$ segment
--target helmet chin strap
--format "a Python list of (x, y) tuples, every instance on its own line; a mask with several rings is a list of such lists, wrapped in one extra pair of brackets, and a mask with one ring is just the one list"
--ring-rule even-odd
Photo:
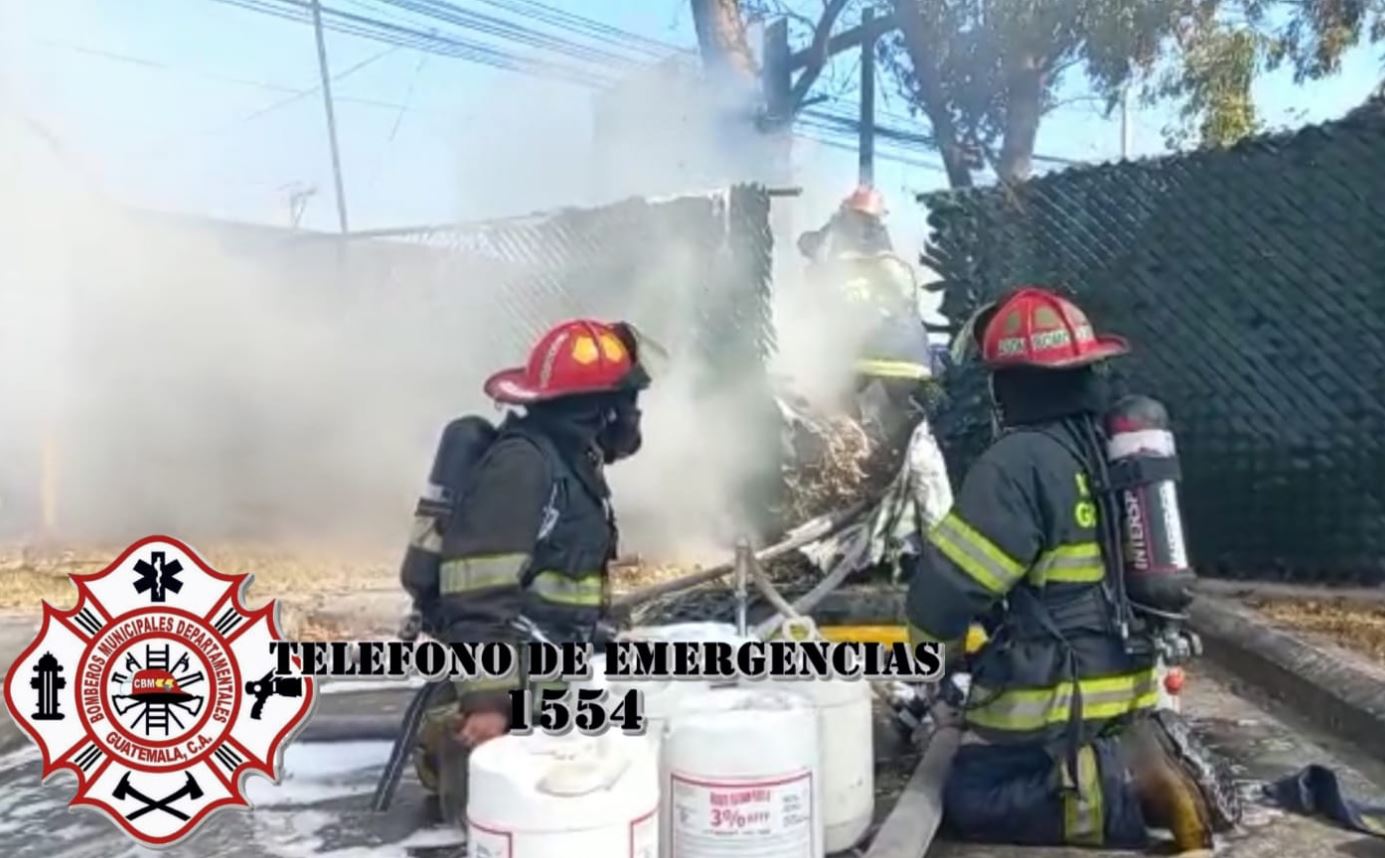
[(1004, 425), (1003, 407), (996, 393), (995, 386), (995, 374), (987, 374), (987, 381), (988, 396), (991, 404), (990, 417), (992, 440), (998, 438), (1002, 433)]

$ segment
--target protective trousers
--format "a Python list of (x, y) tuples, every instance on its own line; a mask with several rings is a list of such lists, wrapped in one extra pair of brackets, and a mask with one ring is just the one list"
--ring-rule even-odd
[[(434, 704), (425, 712), (419, 728), (418, 742), (414, 755), (416, 773), (424, 790), (436, 799), (438, 812), (443, 821), (464, 825), (466, 809), (469, 751), (459, 740), (457, 735), (464, 718), (457, 707), (457, 689), (455, 685), (439, 692)], [(547, 688), (562, 689), (565, 684), (554, 682), (530, 683), (537, 709), (540, 690)]]
[(1038, 745), (963, 745), (958, 751), (944, 793), (944, 825), (954, 839), (1039, 846), (1070, 844), (1116, 848), (1144, 848), (1149, 841), (1138, 795), (1130, 782), (1118, 739), (1098, 739), (1078, 750), (1076, 773), (1068, 771), (1067, 754)]
[(944, 793), (945, 824), (958, 839), (1031, 845), (1080, 845), (1113, 848), (1143, 848), (1149, 844), (1148, 828), (1168, 829), (1179, 853), (1213, 848), (1213, 832), (1229, 830), (1240, 818), (1239, 802), (1206, 751), (1172, 713), (1161, 712), (1125, 723), (1118, 733), (1100, 737), (1078, 749), (1074, 773), (1066, 745), (966, 744), (959, 750)]

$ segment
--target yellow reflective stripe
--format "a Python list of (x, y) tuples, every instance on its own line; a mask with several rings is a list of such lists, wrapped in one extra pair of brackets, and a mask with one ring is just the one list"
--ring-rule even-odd
[(1064, 796), (1064, 826), (1065, 842), (1076, 845), (1097, 846), (1102, 845), (1104, 830), (1104, 816), (1102, 787), (1094, 749), (1089, 745), (1080, 748), (1077, 757), (1078, 771), (1075, 783), (1067, 764), (1063, 764), (1064, 783), (1069, 789)]
[(861, 359), (854, 362), (855, 371), (859, 373), (878, 377), (923, 380), (931, 377), (931, 372), (927, 366), (916, 362), (867, 359)]
[[(1004, 731), (1026, 732), (1066, 723), (1071, 715), (1074, 685), (1071, 681), (1064, 681), (1050, 688), (1010, 690), (999, 692), (976, 685), (971, 695), (972, 699), (986, 701), (967, 713), (968, 721), (981, 727)], [(1082, 715), (1084, 720), (1107, 720), (1136, 710), (1153, 707), (1158, 699), (1158, 686), (1154, 668), (1129, 674), (1083, 680), (1078, 683), (1082, 696)]]
[(409, 544), (428, 553), (435, 554), (441, 552), (442, 542), (442, 537), (436, 526), (437, 521), (434, 517), (421, 515), (415, 517), (411, 531)]
[(954, 512), (950, 512), (934, 527), (929, 539), (944, 555), (989, 592), (1001, 596), (1023, 577), (1026, 566), (1008, 555), (989, 540), (963, 521)]
[(1098, 542), (1090, 542), (1059, 546), (1040, 555), (1029, 574), (1030, 581), (1037, 587), (1049, 582), (1068, 583), (1094, 583), (1104, 579), (1105, 569)]
[(600, 606), (604, 595), (604, 576), (600, 573), (592, 573), (579, 578), (574, 578), (558, 572), (547, 571), (537, 574), (528, 589), (536, 595), (546, 601), (573, 606)]
[(473, 557), (454, 559), (443, 562), (440, 567), (440, 592), (444, 594), (468, 592), (475, 590), (518, 585), (521, 573), (529, 558), (524, 554), (506, 554), (483, 557)]

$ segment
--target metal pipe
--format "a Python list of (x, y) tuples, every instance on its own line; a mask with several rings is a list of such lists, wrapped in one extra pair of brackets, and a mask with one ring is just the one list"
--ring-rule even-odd
[[(877, 498), (871, 497), (859, 501), (841, 510), (814, 518), (792, 531), (780, 542), (754, 553), (755, 561), (765, 563), (841, 531), (851, 524), (859, 515), (875, 504)], [(610, 608), (617, 610), (628, 609), (660, 597), (683, 591), (718, 579), (733, 571), (735, 564), (725, 563), (678, 578), (660, 582), (613, 597)]]
[(763, 628), (772, 623), (771, 634), (781, 625), (784, 619), (799, 616), (801, 612), (783, 597), (768, 578), (759, 564), (752, 564), (751, 572), (757, 588), (766, 599), (780, 613), (770, 621), (759, 624), (756, 628), (756, 637), (767, 638), (768, 634), (761, 633)]
[(736, 544), (734, 565), (735, 574), (736, 627), (738, 635), (745, 635), (747, 631), (748, 581), (753, 565), (758, 571), (758, 566), (754, 564), (754, 559), (750, 541), (747, 537), (741, 537)]
[[(766, 639), (774, 635), (783, 624), (786, 618), (811, 612), (823, 599), (844, 582), (854, 569), (843, 559), (838, 561), (829, 574), (825, 577), (807, 593), (790, 603), (774, 590), (774, 597), (766, 593), (766, 597), (780, 613), (756, 625), (754, 632), (757, 638)], [(772, 590), (772, 586), (766, 578), (763, 583)], [(775, 604), (775, 596), (785, 605)], [(756, 577), (757, 586), (761, 584), (761, 577)]]

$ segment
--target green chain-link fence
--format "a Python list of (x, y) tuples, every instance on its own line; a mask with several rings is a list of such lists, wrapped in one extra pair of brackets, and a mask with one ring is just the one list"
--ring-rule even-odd
[[(1131, 338), (1135, 354), (1116, 363), (1127, 387), (1154, 395), (1170, 405), (1184, 466), (1182, 493), (1191, 552), (1201, 572), (1231, 576), (1379, 582), (1385, 578), (1385, 104), (1376, 100), (1338, 122), (1250, 141), (1233, 149), (1077, 170), (1041, 177), (1020, 186), (927, 196), (933, 237), (927, 257), (942, 278), (943, 314), (956, 325), (981, 303), (1018, 284), (1046, 284), (1071, 291), (1099, 327)], [(951, 404), (939, 422), (959, 472), (990, 437), (984, 384), (976, 367), (963, 367), (950, 377)]]

